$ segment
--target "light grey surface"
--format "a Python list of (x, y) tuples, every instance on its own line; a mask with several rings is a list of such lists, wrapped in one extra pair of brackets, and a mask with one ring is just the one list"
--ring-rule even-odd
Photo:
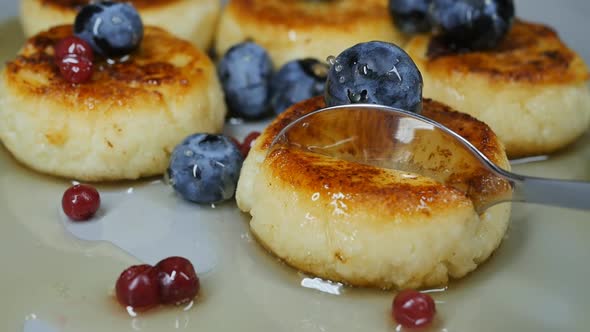
[(18, 9), (18, 4), (19, 0), (0, 0), (0, 20), (5, 18), (8, 17), (17, 15)]

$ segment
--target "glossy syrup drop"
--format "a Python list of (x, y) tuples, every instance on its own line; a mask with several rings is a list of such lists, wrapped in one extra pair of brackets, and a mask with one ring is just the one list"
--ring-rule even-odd
[(334, 295), (342, 295), (344, 292), (344, 286), (342, 283), (334, 282), (326, 280), (319, 278), (310, 278), (306, 277), (301, 280), (301, 286), (305, 288), (312, 289), (319, 291), (323, 293)]
[(336, 64), (337, 60), (336, 62), (336, 57), (331, 55), (332, 56), (328, 56), (326, 60), (330, 65), (332, 65)]

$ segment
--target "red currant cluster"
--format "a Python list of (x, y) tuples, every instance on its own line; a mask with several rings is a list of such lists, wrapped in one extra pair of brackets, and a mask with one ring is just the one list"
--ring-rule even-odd
[(87, 81), (91, 78), (93, 71), (93, 64), (94, 56), (93, 51), (89, 44), (84, 40), (74, 36), (69, 36), (58, 41), (54, 48), (54, 53), (55, 61), (63, 78), (69, 82), (74, 83), (83, 83)]
[[(147, 264), (131, 266), (121, 273), (116, 283), (116, 296), (121, 305), (131, 307), (135, 310), (145, 310), (161, 304), (181, 304), (191, 301), (198, 293), (200, 289), (200, 283), (192, 263), (183, 257), (169, 257), (152, 266)], [(99, 192), (93, 187), (88, 185), (78, 184), (67, 189), (64, 193), (62, 199), (62, 207), (65, 214), (73, 221), (86, 221), (93, 217), (99, 208), (101, 201)]]
[(180, 305), (191, 301), (198, 295), (200, 288), (200, 282), (193, 266), (190, 261), (182, 257), (169, 257), (152, 266), (147, 264), (131, 266), (121, 273), (116, 283), (116, 296), (119, 303), (124, 306), (131, 307), (135, 310), (147, 310), (160, 304), (171, 305)]

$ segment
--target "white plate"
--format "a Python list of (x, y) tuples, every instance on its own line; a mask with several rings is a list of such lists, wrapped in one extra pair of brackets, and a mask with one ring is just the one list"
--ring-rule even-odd
[[(202, 331), (388, 331), (396, 328), (388, 314), (394, 293), (365, 290), (355, 290), (315, 282), (283, 265), (259, 248), (248, 233), (247, 218), (230, 203), (211, 208), (184, 203), (157, 179), (101, 187), (108, 213), (94, 223), (70, 229), (84, 238), (111, 240), (128, 250), (122, 250), (109, 242), (80, 240), (66, 231), (59, 207), (61, 195), (70, 182), (39, 175), (17, 164), (6, 151), (0, 148), (0, 330), (33, 332), (100, 331), (168, 331), (178, 329)], [(587, 331), (590, 326), (590, 265), (587, 258), (590, 251), (590, 213), (539, 206), (515, 204), (508, 235), (494, 257), (468, 277), (452, 284), (446, 291), (433, 293), (438, 305), (438, 320), (433, 330), (450, 331)], [(132, 317), (113, 301), (112, 290), (116, 278), (124, 268), (141, 260), (151, 263), (170, 254), (186, 255), (194, 261), (201, 277), (203, 294), (192, 308), (158, 310), (151, 313)], [(587, 38), (590, 3), (586, 1), (517, 0), (517, 10), (521, 16), (549, 23), (557, 29), (568, 43), (590, 61), (590, 45)], [(515, 171), (536, 176), (590, 180), (590, 133), (583, 139), (567, 150), (542, 161), (515, 165)], [(1, 61), (13, 55), (23, 40), (16, 19), (16, 0), (1, 0), (3, 21), (0, 25)], [(227, 131), (242, 136), (253, 128), (259, 128), (261, 124), (228, 126)], [(324, 287), (325, 293), (307, 287)]]

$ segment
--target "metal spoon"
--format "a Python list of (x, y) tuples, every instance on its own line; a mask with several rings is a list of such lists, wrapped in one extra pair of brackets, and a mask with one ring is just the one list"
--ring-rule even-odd
[(324, 108), (308, 114), (292, 122), (279, 133), (269, 149), (269, 154), (276, 149), (294, 148), (335, 158), (427, 176), (439, 182), (457, 189), (472, 199), (475, 209), (480, 213), (499, 202), (516, 201), (579, 209), (590, 209), (590, 182), (572, 181), (531, 177), (512, 173), (495, 164), (472, 144), (461, 136), (444, 126), (419, 114), (380, 105), (366, 104), (355, 104)]

